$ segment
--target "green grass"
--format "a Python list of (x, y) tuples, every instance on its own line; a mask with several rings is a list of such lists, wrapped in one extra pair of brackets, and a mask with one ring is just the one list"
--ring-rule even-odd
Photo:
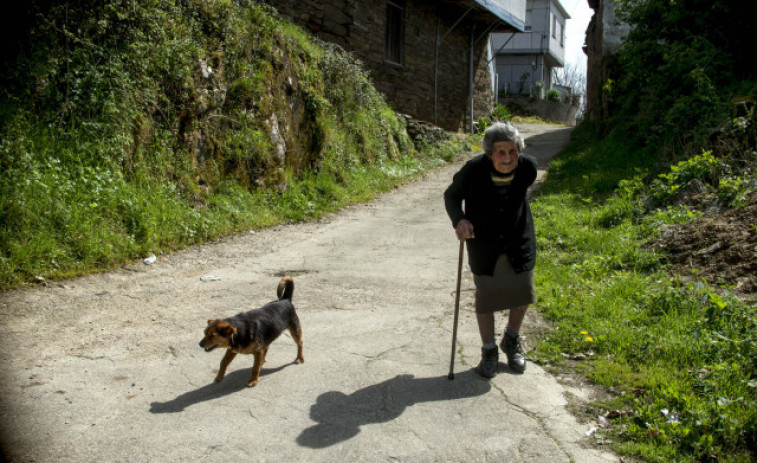
[[(13, 84), (0, 89), (0, 291), (20, 286), (39, 278), (57, 279), (108, 269), (153, 253), (167, 252), (235, 232), (314, 218), (353, 202), (366, 201), (429, 168), (443, 164), (471, 146), (455, 137), (443, 144), (414, 146), (357, 61), (337, 48), (318, 43), (255, 1), (131, 3), (110, 0), (59, 4), (30, 30), (28, 59), (2, 69), (0, 80)], [(757, 352), (755, 308), (693, 276), (669, 275), (663, 257), (644, 246), (668, 224), (692, 220), (698, 213), (674, 202), (691, 178), (720, 179), (713, 191), (725, 204), (740, 205), (754, 188), (755, 175), (747, 166), (726, 163), (706, 151), (660, 172), (659, 154), (650, 149), (636, 149), (618, 134), (597, 143), (595, 130), (586, 124), (574, 131), (575, 142), (551, 164), (548, 178), (533, 206), (540, 250), (537, 277), (540, 311), (557, 327), (532, 353), (538, 361), (575, 371), (612, 392), (612, 399), (593, 404), (595, 414), (617, 411), (609, 426), (598, 432), (620, 452), (656, 462), (752, 462), (757, 444)], [(272, 116), (293, 107), (284, 88), (295, 94), (301, 125), (293, 146), (308, 146), (289, 166), (277, 159), (269, 133)], [(202, 62), (214, 70), (210, 78), (197, 73)], [(223, 87), (228, 90), (222, 103), (213, 99)], [(187, 141), (201, 135), (203, 150)], [(575, 354), (585, 354), (586, 361), (565, 361)]]
[(40, 161), (28, 159), (24, 171), (7, 171), (0, 177), (5, 193), (0, 201), (0, 291), (35, 281), (36, 276), (52, 280), (109, 269), (152, 253), (169, 252), (191, 244), (205, 242), (234, 232), (311, 219), (336, 210), (348, 204), (367, 201), (430, 168), (439, 166), (470, 147), (466, 142), (452, 139), (445, 143), (425, 148), (412, 154), (371, 164), (359, 165), (336, 174), (326, 171), (322, 173), (285, 174), (286, 186), (283, 190), (265, 189), (249, 190), (233, 179), (223, 180), (199, 202), (195, 203), (195, 196), (178, 188), (175, 184), (148, 177), (128, 178), (118, 171), (97, 167), (82, 166), (73, 170), (56, 156)]
[[(612, 140), (596, 142), (580, 141), (571, 145), (550, 168), (546, 182), (533, 205), (540, 255), (536, 273), (540, 313), (555, 323), (555, 328), (532, 353), (538, 362), (572, 370), (611, 392), (611, 399), (591, 404), (594, 416), (611, 411), (617, 412), (607, 428), (600, 429), (594, 437), (604, 443), (612, 442), (617, 451), (653, 462), (754, 462), (757, 425), (757, 308), (739, 301), (725, 289), (710, 286), (695, 276), (669, 275), (663, 257), (644, 245), (660, 233), (661, 224), (690, 220), (698, 214), (679, 206), (665, 206), (647, 211), (639, 197), (649, 197), (651, 189), (672, 189), (672, 183), (665, 183), (681, 166), (662, 174), (658, 183), (640, 181), (642, 172), (657, 168), (646, 153), (629, 153)], [(570, 361), (580, 353), (585, 360)]]
[[(42, 15), (35, 15), (28, 36), (28, 57), (0, 68), (0, 81), (10, 84), (0, 88), (0, 291), (44, 279), (53, 280), (109, 269), (153, 253), (167, 252), (242, 230), (311, 219), (351, 203), (365, 201), (428, 168), (442, 164), (471, 147), (467, 141), (453, 138), (435, 145), (414, 146), (401, 122), (371, 83), (360, 62), (340, 48), (315, 39), (278, 16), (272, 8), (253, 1), (130, 3), (126, 9), (121, 0), (55, 4)], [(274, 120), (286, 142), (286, 154), (282, 156), (272, 135)]]

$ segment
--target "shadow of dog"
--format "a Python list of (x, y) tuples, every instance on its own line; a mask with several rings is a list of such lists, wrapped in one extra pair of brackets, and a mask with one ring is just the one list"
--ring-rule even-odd
[[(203, 402), (217, 399), (246, 389), (249, 376), (249, 368), (244, 368), (235, 371), (227, 375), (225, 381), (218, 383), (211, 383), (198, 389), (184, 393), (171, 400), (164, 402), (151, 402), (150, 407), (150, 413), (174, 413), (181, 412), (188, 407)], [(279, 371), (288, 366), (295, 363), (289, 363), (273, 369), (262, 369), (260, 374), (263, 376)]]

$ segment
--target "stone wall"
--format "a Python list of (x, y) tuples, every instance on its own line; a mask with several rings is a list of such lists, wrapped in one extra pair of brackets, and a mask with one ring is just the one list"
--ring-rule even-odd
[[(377, 89), (385, 95), (388, 103), (398, 112), (409, 114), (415, 118), (431, 122), (448, 130), (468, 130), (470, 125), (469, 84), (469, 65), (471, 30), (472, 26), (476, 43), (474, 54), (474, 120), (491, 112), (493, 100), (491, 78), (487, 63), (487, 40), (477, 40), (476, 31), (483, 31), (486, 25), (462, 21), (445, 37), (439, 50), (439, 70), (435, 70), (437, 26), (442, 36), (446, 34), (465, 11), (446, 4), (442, 8), (433, 0), (405, 0), (404, 61), (401, 65), (385, 61), (385, 21), (388, 4), (384, 1), (330, 0), (268, 0), (281, 14), (321, 39), (340, 45), (361, 60), (368, 71)], [(437, 98), (435, 103), (435, 76), (438, 76)]]
[(587, 81), (586, 104), (586, 115), (589, 120), (599, 121), (610, 116), (609, 111), (611, 95), (602, 88), (612, 76), (614, 67), (616, 62), (615, 53), (622, 43), (623, 38), (628, 31), (628, 25), (618, 25), (614, 15), (615, 7), (614, 0), (587, 0), (590, 7), (595, 11), (586, 30), (586, 44), (584, 50), (587, 55)]
[(570, 104), (560, 103), (543, 99), (533, 99), (527, 96), (515, 95), (501, 96), (498, 102), (504, 105), (515, 115), (530, 116), (536, 116), (548, 121), (566, 124), (572, 126), (576, 124), (576, 116), (579, 106)]

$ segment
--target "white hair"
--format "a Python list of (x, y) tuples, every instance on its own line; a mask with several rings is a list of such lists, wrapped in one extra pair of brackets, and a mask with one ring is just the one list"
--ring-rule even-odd
[(523, 151), (525, 144), (523, 139), (517, 128), (511, 122), (496, 122), (486, 129), (483, 140), (483, 148), (486, 154), (491, 154), (493, 151), (493, 146), (495, 142), (505, 141), (514, 142), (517, 144), (519, 151)]

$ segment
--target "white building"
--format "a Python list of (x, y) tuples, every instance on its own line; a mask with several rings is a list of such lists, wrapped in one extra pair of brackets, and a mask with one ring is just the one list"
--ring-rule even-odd
[(558, 0), (527, 0), (525, 26), (525, 32), (503, 33), (492, 34), (492, 52), (495, 56), (496, 86), (499, 93), (534, 95), (541, 88), (543, 93), (552, 88), (552, 69), (565, 66), (565, 25), (570, 16)]

